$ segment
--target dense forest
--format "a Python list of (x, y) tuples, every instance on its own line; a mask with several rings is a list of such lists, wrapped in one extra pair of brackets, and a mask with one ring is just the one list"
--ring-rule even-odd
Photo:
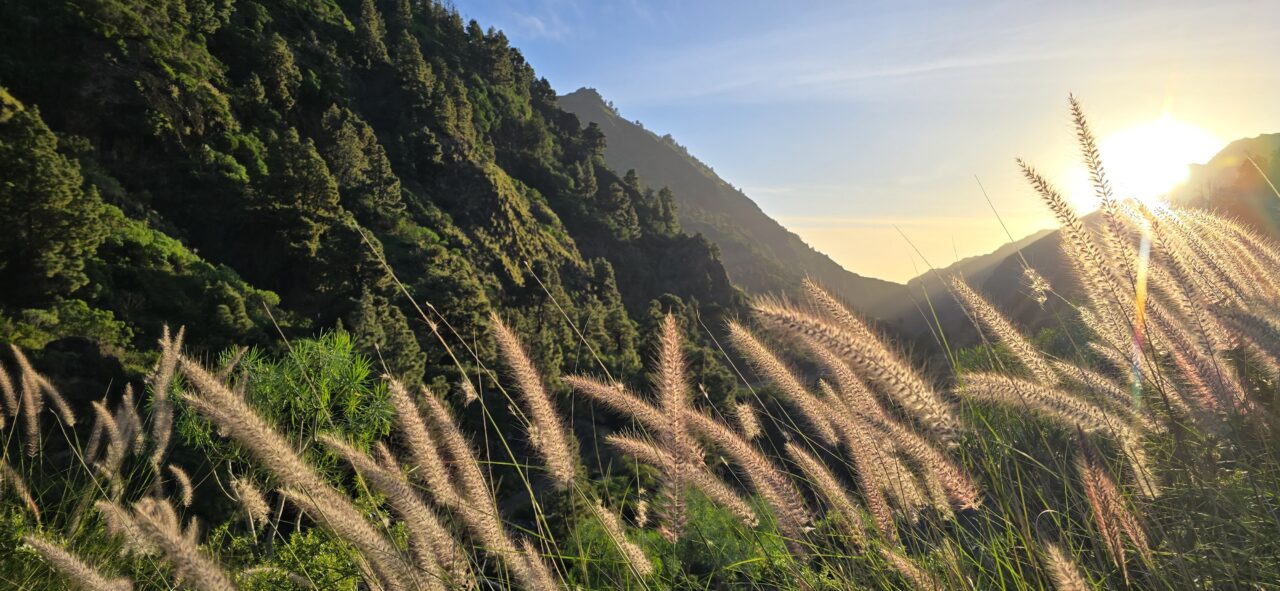
[[(457, 337), (473, 341), (495, 310), (537, 345), (539, 360), (552, 369), (604, 365), (620, 376), (636, 378), (656, 317), (674, 311), (699, 343), (706, 340), (697, 324), (716, 325), (739, 304), (710, 243), (682, 232), (669, 195), (645, 192), (635, 174), (619, 174), (603, 164), (604, 136), (556, 108), (555, 94), (504, 37), (435, 2), (330, 0), (265, 2), (216, 0), (50, 2), (31, 0), (0, 5), (0, 85), (4, 86), (0, 147), (3, 219), (22, 220), (0, 245), (0, 339), (34, 350), (39, 364), (83, 365), (96, 343), (107, 366), (118, 360), (126, 375), (137, 375), (165, 324), (187, 327), (190, 345), (212, 354), (234, 344), (280, 348), (279, 336), (304, 337), (341, 327), (393, 374), (412, 382), (430, 376), (440, 388), (454, 369), (432, 326), (442, 320), (471, 332)], [(708, 380), (726, 377), (708, 352)], [(475, 344), (480, 360), (493, 359), (482, 339)], [(428, 318), (415, 311), (410, 298), (424, 305)]]

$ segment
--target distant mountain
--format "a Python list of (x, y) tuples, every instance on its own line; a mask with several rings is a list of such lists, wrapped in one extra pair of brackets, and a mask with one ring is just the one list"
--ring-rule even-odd
[(594, 89), (584, 88), (558, 98), (560, 108), (576, 115), (583, 126), (596, 124), (606, 137), (605, 160), (609, 167), (619, 171), (634, 169), (644, 185), (653, 188), (668, 187), (674, 194), (680, 224), (687, 232), (700, 234), (719, 247), (722, 262), (733, 283), (754, 293), (796, 293), (804, 276), (811, 275), (865, 313), (881, 319), (893, 316), (905, 293), (904, 285), (861, 276), (848, 271), (765, 214), (748, 196), (728, 183), (669, 136), (660, 136), (620, 116)]
[(899, 326), (904, 334), (919, 336), (928, 332), (929, 325), (934, 323), (934, 316), (941, 320), (944, 328), (958, 321), (967, 321), (943, 280), (956, 275), (964, 277), (971, 285), (982, 286), (1007, 259), (1019, 260), (1017, 253), (1055, 232), (1045, 229), (1015, 241), (1007, 243), (990, 253), (968, 257), (942, 269), (932, 270), (910, 280), (907, 285), (911, 297), (898, 313), (893, 323)]

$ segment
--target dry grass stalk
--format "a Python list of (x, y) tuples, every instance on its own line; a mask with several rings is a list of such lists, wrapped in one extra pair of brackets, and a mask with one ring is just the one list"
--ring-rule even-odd
[(169, 464), (168, 469), (177, 484), (179, 504), (184, 507), (190, 507), (193, 501), (193, 487), (192, 482), (189, 476), (181, 467), (174, 464)]
[(153, 441), (153, 450), (149, 460), (153, 466), (158, 466), (163, 460), (168, 450), (172, 434), (173, 422), (173, 406), (169, 396), (171, 385), (180, 357), (184, 334), (184, 328), (179, 328), (176, 334), (171, 337), (168, 327), (164, 326), (160, 340), (160, 358), (148, 379), (152, 393), (152, 420), (151, 429)]
[(1056, 591), (1089, 591), (1091, 588), (1077, 564), (1062, 547), (1056, 544), (1046, 542), (1042, 544), (1043, 550), (1040, 556), (1042, 562)]
[(653, 565), (642, 549), (625, 537), (625, 529), (618, 515), (607, 509), (598, 501), (593, 505), (593, 510), (602, 526), (616, 546), (633, 573), (642, 578), (647, 577), (653, 574)]
[(907, 556), (897, 550), (882, 547), (879, 549), (881, 555), (892, 568), (902, 575), (904, 579), (910, 583), (911, 588), (920, 591), (943, 591), (944, 587), (937, 577), (923, 569)]
[(235, 499), (250, 521), (251, 529), (256, 521), (265, 523), (269, 515), (269, 507), (265, 497), (259, 488), (251, 481), (245, 478), (233, 477), (230, 482)]
[(1149, 564), (1153, 559), (1145, 534), (1133, 513), (1127, 509), (1118, 488), (1106, 471), (1097, 455), (1097, 451), (1082, 432), (1077, 437), (1078, 456), (1077, 467), (1099, 531), (1117, 566), (1124, 568), (1125, 550), (1121, 539), (1123, 533)]
[(442, 523), (434, 511), (427, 506), (399, 472), (393, 472), (381, 466), (372, 458), (333, 436), (327, 434), (319, 436), (319, 440), (347, 462), (375, 488), (385, 494), (387, 503), (405, 523), (412, 551), (419, 567), (427, 571), (427, 576), (452, 582), (451, 587), (466, 588), (475, 584), (466, 554)]
[(572, 484), (575, 472), (576, 457), (571, 436), (556, 410), (554, 401), (543, 385), (541, 376), (517, 337), (501, 320), (496, 313), (490, 316), (497, 342), (503, 358), (511, 370), (524, 399), (525, 407), (530, 419), (529, 434), (531, 443), (543, 458), (553, 479), (559, 487), (566, 488)]
[(141, 452), (145, 444), (145, 434), (140, 416), (137, 411), (136, 402), (132, 385), (126, 384), (122, 397), (121, 402), (117, 407), (115, 415), (116, 421), (120, 428), (122, 440), (129, 446), (131, 453), (136, 455)]
[(3, 411), (8, 417), (17, 418), (20, 408), (19, 397), (12, 378), (2, 362), (0, 364), (0, 401), (2, 401), (4, 406)]
[(420, 410), (403, 385), (397, 380), (391, 380), (388, 390), (390, 400), (396, 409), (396, 421), (405, 445), (414, 464), (411, 474), (414, 478), (423, 483), (436, 501), (445, 506), (452, 507), (459, 503), (459, 496), (449, 472), (442, 459), (438, 443), (423, 421)]
[(762, 433), (761, 427), (755, 412), (753, 406), (748, 403), (737, 403), (734, 408), (734, 416), (737, 421), (740, 430), (743, 436), (750, 441), (760, 437)]
[(194, 541), (182, 530), (176, 514), (169, 503), (147, 497), (137, 501), (129, 511), (129, 524), (153, 545), (161, 551), (187, 585), (199, 591), (234, 591), (235, 587), (230, 577), (220, 566), (204, 553)]
[(109, 579), (95, 568), (85, 563), (77, 556), (46, 539), (33, 535), (25, 535), (22, 540), (34, 549), (53, 567), (60, 572), (80, 591), (130, 591), (134, 588), (132, 582), (125, 578)]
[(546, 563), (537, 547), (527, 539), (523, 539), (521, 543), (521, 551), (527, 569), (530, 574), (530, 579), (524, 582), (529, 591), (555, 591), (561, 588), (557, 578)]
[(834, 474), (823, 464), (794, 442), (788, 442), (785, 449), (804, 473), (812, 488), (819, 493), (830, 510), (836, 514), (843, 533), (858, 547), (864, 547), (866, 543), (864, 532), (868, 527), (855, 501), (849, 497), (844, 486)]
[(1102, 230), (1107, 250), (1113, 254), (1111, 261), (1119, 264), (1119, 277), (1126, 281), (1121, 285), (1131, 287), (1135, 284), (1137, 274), (1134, 268), (1133, 260), (1123, 254), (1128, 252), (1126, 241), (1127, 229), (1124, 224), (1105, 172), (1095, 138), (1089, 126), (1081, 104), (1075, 96), (1069, 96), (1070, 110), (1084, 164), (1089, 174), (1091, 183), (1099, 200), (1104, 222)]
[(889, 451), (882, 449), (877, 440), (867, 435), (865, 425), (853, 415), (847, 413), (835, 422), (838, 429), (853, 462), (858, 484), (867, 507), (882, 538), (893, 544), (897, 543), (899, 538), (896, 523), (888, 499), (886, 491), (889, 487), (889, 462), (887, 458)]
[(928, 386), (915, 370), (896, 357), (879, 341), (860, 340), (856, 333), (827, 320), (799, 310), (794, 307), (768, 299), (758, 298), (753, 303), (753, 310), (760, 321), (790, 336), (797, 338), (807, 337), (827, 347), (875, 384), (919, 421), (922, 426), (944, 440), (952, 440), (961, 427), (952, 410), (933, 389)]
[[(728, 485), (709, 471), (704, 466), (689, 473), (689, 484), (702, 492), (709, 498), (727, 509), (747, 525), (754, 526), (759, 522), (753, 507)], [(614, 434), (605, 438), (606, 443), (620, 452), (646, 464), (653, 466), (661, 471), (669, 471), (675, 462), (670, 453), (657, 446), (641, 438)]]
[[(669, 532), (677, 537), (683, 530), (686, 519), (685, 492), (693, 473), (702, 468), (704, 452), (690, 433), (683, 414), (688, 409), (691, 392), (686, 377), (686, 371), (681, 332), (674, 316), (668, 313), (663, 321), (656, 371), (656, 384), (659, 406), (663, 418), (656, 423), (649, 424), (667, 448), (674, 451), (673, 461), (663, 477), (660, 492), (665, 501), (661, 506), (660, 519)], [(628, 404), (634, 408), (640, 405)]]
[(381, 583), (387, 591), (405, 591), (426, 583), (430, 589), (440, 589), (438, 580), (428, 577), (421, 577), (419, 572), (407, 563), (386, 537), (375, 529), (358, 513), (347, 510), (345, 498), (339, 501), (337, 506), (329, 505), (335, 500), (328, 490), (318, 494), (292, 488), (280, 488), (280, 494), (303, 512), (309, 515), (321, 525), (354, 547), (367, 562), (374, 576), (373, 584)]
[(1018, 158), (1017, 163), (1026, 178), (1046, 203), (1059, 223), (1063, 249), (1081, 281), (1092, 307), (1101, 319), (1109, 341), (1124, 342), (1126, 333), (1132, 326), (1125, 311), (1134, 309), (1124, 290), (1120, 288), (1111, 272), (1113, 268), (1075, 212), (1058, 190), (1029, 164)]
[(716, 446), (739, 466), (753, 487), (776, 514), (781, 532), (792, 539), (799, 539), (809, 518), (808, 512), (802, 499), (790, 481), (767, 456), (757, 450), (729, 427), (697, 411), (685, 410), (684, 417), (691, 430)]
[(61, 393), (47, 378), (36, 371), (20, 348), (15, 345), (10, 345), (14, 357), (19, 366), (24, 390), (28, 388), (32, 388), (32, 396), (40, 400), (35, 406), (42, 410), (45, 399), (51, 402), (57, 413), (65, 425), (73, 427), (76, 423), (76, 419), (69, 405)]
[(439, 435), (444, 448), (452, 459), (452, 465), (457, 476), (459, 499), (457, 509), (464, 523), (489, 554), (498, 557), (523, 585), (531, 589), (547, 588), (538, 571), (547, 569), (539, 558), (535, 563), (521, 550), (507, 533), (497, 509), (496, 502), (474, 452), (450, 412), (438, 398), (425, 389), (421, 398), (429, 419)]
[(729, 326), (730, 338), (737, 348), (763, 376), (775, 384), (786, 397), (800, 412), (819, 440), (828, 445), (836, 443), (836, 435), (825, 414), (822, 403), (805, 388), (791, 370), (746, 328), (737, 322), (731, 322)]
[(840, 358), (828, 348), (815, 340), (807, 337), (801, 339), (802, 344), (814, 354), (835, 380), (837, 388), (836, 399), (840, 401), (850, 410), (869, 417), (888, 418), (887, 414), (875, 396), (844, 360)]
[(6, 461), (0, 458), (0, 490), (6, 487), (10, 489), (23, 503), (36, 519), (38, 523), (41, 518), (41, 513), (39, 507), (26, 484), (24, 478)]
[(118, 472), (125, 456), (126, 447), (119, 427), (114, 416), (109, 412), (102, 401), (93, 401), (92, 406), (96, 416), (97, 424), (101, 425), (107, 442), (105, 459), (98, 466), (99, 473), (105, 478), (114, 482), (119, 476)]
[(237, 574), (237, 578), (243, 581), (266, 575), (277, 575), (285, 578), (292, 584), (304, 589), (314, 589), (315, 585), (311, 580), (299, 574), (279, 567), (268, 565), (261, 565), (242, 570)]
[(1062, 390), (1047, 387), (1035, 382), (1006, 376), (998, 373), (978, 373), (966, 375), (958, 391), (962, 396), (974, 400), (1030, 410), (1056, 421), (1068, 428), (1082, 427), (1087, 431), (1105, 431), (1120, 439), (1130, 434), (1130, 428), (1117, 416), (1109, 415), (1103, 410)]
[(931, 503), (940, 508), (943, 513), (951, 514), (940, 482), (933, 473), (923, 473), (924, 487), (923, 491), (914, 474), (896, 453), (899, 449), (898, 442), (891, 437), (889, 432), (865, 416), (855, 412), (840, 403), (840, 396), (834, 392), (826, 382), (821, 382), (821, 386), (828, 392), (830, 400), (825, 401), (825, 410), (831, 417), (860, 474), (865, 473), (866, 481), (879, 487), (913, 523), (919, 517), (919, 509)]
[[(34, 380), (31, 372), (25, 371), (25, 367), (20, 373), (20, 386), (21, 412), (26, 440), (26, 452), (29, 457), (36, 457), (41, 447), (39, 414), (43, 409), (43, 398), (39, 386)], [(22, 354), (14, 345), (12, 348), (16, 356)]]
[(969, 474), (959, 465), (912, 429), (888, 417), (883, 419), (867, 418), (871, 423), (883, 429), (896, 444), (901, 451), (910, 457), (940, 482), (952, 507), (957, 510), (976, 509), (981, 503), (981, 493)]
[(950, 282), (951, 288), (957, 299), (975, 320), (995, 336), (998, 341), (1009, 349), (1023, 366), (1036, 378), (1046, 383), (1056, 383), (1058, 378), (1048, 360), (997, 310), (985, 299), (977, 293), (960, 277), (953, 277)]

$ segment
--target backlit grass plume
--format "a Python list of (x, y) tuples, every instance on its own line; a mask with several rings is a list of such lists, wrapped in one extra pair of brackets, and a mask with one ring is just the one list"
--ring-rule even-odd
[(542, 456), (552, 477), (560, 487), (568, 487), (572, 482), (575, 473), (576, 453), (571, 442), (571, 437), (556, 410), (554, 401), (543, 385), (541, 376), (516, 336), (495, 313), (490, 319), (500, 351), (514, 378), (515, 383), (523, 396), (525, 410), (528, 414), (530, 422), (528, 432), (531, 444)]

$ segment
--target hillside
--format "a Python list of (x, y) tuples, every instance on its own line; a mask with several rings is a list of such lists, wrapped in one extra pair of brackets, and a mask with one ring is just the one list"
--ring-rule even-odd
[[(287, 1), (113, 0), (86, 3), (15, 0), (0, 5), (0, 212), (23, 224), (0, 241), (0, 340), (32, 350), (43, 365), (58, 351), (88, 340), (105, 356), (137, 369), (166, 324), (186, 326), (193, 350), (212, 354), (233, 343), (279, 348), (278, 335), (303, 338), (341, 327), (394, 374), (412, 381), (430, 375), (443, 390), (454, 360), (434, 331), (439, 321), (481, 332), (493, 311), (538, 345), (538, 357), (549, 369), (605, 367), (623, 377), (641, 373), (640, 335), (652, 331), (661, 312), (674, 311), (691, 328), (700, 314), (712, 326), (739, 301), (711, 244), (682, 230), (668, 203), (643, 191), (638, 179), (616, 175), (603, 156), (604, 138), (557, 108), (555, 94), (498, 31), (463, 21), (455, 9), (433, 2), (346, 0)], [(435, 317), (426, 323), (381, 261)], [(490, 363), (494, 352), (481, 344), (474, 360)]]
[(956, 275), (964, 277), (971, 285), (983, 285), (1007, 258), (1018, 259), (1017, 253), (1052, 233), (1052, 230), (1042, 230), (1010, 243), (1006, 243), (990, 253), (964, 258), (944, 268), (929, 271), (910, 280), (907, 285), (910, 294), (909, 305), (898, 313), (894, 322), (908, 338), (914, 338), (923, 343), (927, 343), (929, 338), (923, 338), (929, 331), (929, 326), (934, 323), (935, 314), (945, 327), (959, 327), (968, 321), (958, 304), (950, 294), (949, 287), (943, 283), (943, 279)]
[(815, 250), (766, 214), (745, 194), (731, 185), (668, 136), (660, 136), (622, 118), (594, 89), (584, 88), (558, 98), (558, 105), (576, 115), (584, 127), (594, 123), (606, 137), (605, 160), (615, 170), (635, 170), (651, 189), (666, 187), (673, 193), (681, 226), (690, 232), (700, 234), (719, 247), (723, 263), (733, 282), (753, 293), (784, 293), (798, 295), (800, 280), (808, 274), (869, 315), (887, 318), (903, 296), (903, 287), (897, 283), (857, 275), (846, 270), (827, 256)]

